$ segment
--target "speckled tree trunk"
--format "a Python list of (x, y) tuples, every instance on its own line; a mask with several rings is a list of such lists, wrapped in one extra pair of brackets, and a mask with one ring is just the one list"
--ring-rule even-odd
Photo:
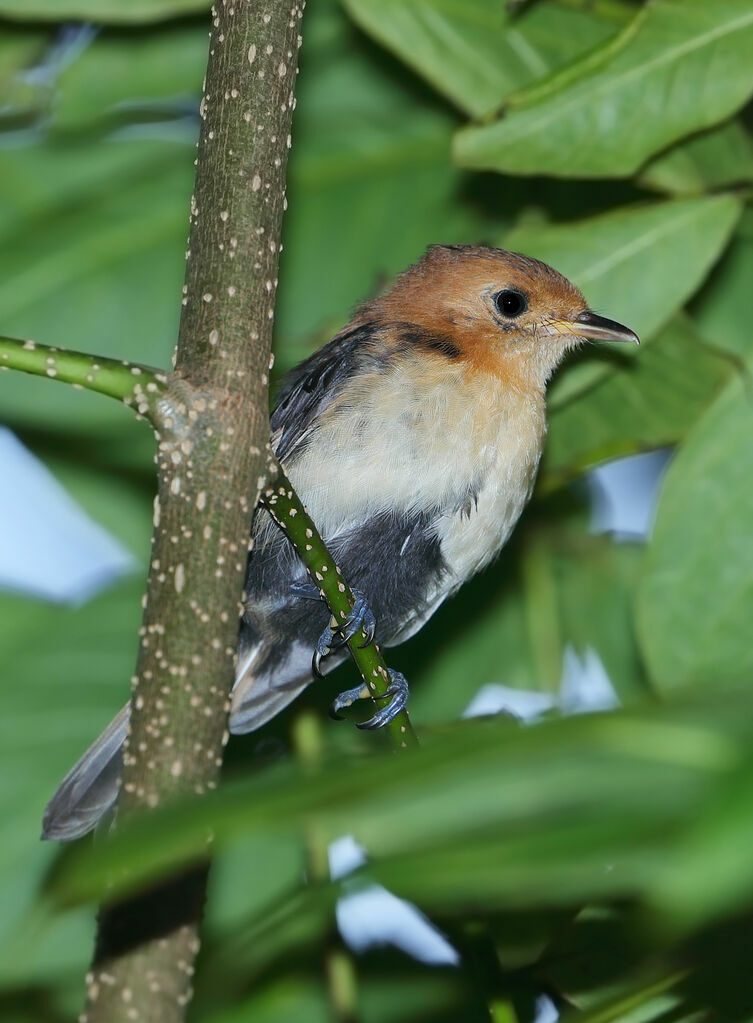
[[(269, 429), (267, 388), (280, 236), (303, 0), (221, 0), (213, 11), (209, 61), (201, 112), (201, 127), (182, 316), (174, 369), (158, 409), (159, 477), (151, 563), (136, 674), (133, 679), (131, 729), (126, 746), (118, 816), (159, 805), (178, 793), (202, 793), (216, 785), (227, 735), (228, 697), (234, 678), (238, 622), (251, 514), (264, 480)], [(182, 1020), (190, 995), (206, 871), (199, 870), (128, 903), (102, 910), (94, 964), (88, 978), (87, 1023)]]

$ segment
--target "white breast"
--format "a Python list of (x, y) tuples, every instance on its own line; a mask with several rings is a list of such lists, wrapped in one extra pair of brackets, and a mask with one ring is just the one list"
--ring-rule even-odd
[[(440, 362), (432, 380), (427, 376), (426, 363), (406, 360), (387, 374), (369, 374), (354, 379), (343, 396), (322, 417), (312, 441), (287, 469), (293, 483), (306, 497), (307, 507), (325, 537), (332, 537), (365, 519), (390, 509), (411, 514), (437, 507), (447, 509), (438, 519), (437, 528), (449, 574), (442, 598), (490, 561), (507, 539), (530, 494), (540, 454), (545, 425), (543, 395), (505, 389), (495, 377), (469, 376), (466, 365)], [(477, 495), (465, 515), (459, 510), (469, 493)]]

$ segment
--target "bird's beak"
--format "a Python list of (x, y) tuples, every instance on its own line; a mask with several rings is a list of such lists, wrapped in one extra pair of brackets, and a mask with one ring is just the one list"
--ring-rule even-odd
[(640, 344), (638, 336), (626, 326), (588, 310), (584, 310), (576, 316), (575, 320), (553, 320), (548, 324), (555, 332), (572, 335), (592, 340)]

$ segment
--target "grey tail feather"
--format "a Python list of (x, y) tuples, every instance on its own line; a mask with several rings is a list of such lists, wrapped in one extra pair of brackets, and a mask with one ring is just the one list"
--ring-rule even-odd
[(126, 705), (65, 776), (46, 808), (43, 816), (42, 839), (69, 841), (80, 837), (93, 829), (98, 821), (113, 805), (117, 799), (122, 763), (122, 744), (125, 739), (130, 707)]
[(234, 734), (246, 734), (261, 727), (283, 710), (287, 706), (308, 686), (310, 681), (308, 677), (302, 685), (298, 680), (294, 685), (264, 691), (257, 701), (247, 700), (242, 703), (231, 713), (230, 722), (230, 731)]
[[(126, 705), (65, 776), (46, 808), (43, 819), (42, 839), (70, 841), (80, 837), (92, 830), (100, 819), (114, 804), (117, 798), (122, 765), (122, 749), (129, 718), (129, 706)], [(229, 729), (235, 734), (244, 734), (258, 729), (293, 701), (311, 681), (310, 654), (306, 648), (294, 646), (284, 666), (288, 671), (264, 671), (252, 676), (250, 669), (251, 659), (236, 682)], [(331, 670), (346, 655), (340, 652), (329, 658), (325, 671)], [(289, 681), (275, 685), (286, 673)]]

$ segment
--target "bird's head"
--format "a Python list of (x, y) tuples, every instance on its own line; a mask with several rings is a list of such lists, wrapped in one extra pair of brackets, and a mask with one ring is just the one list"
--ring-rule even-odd
[(520, 254), (489, 247), (452, 245), (431, 247), (423, 258), (399, 276), (389, 292), (369, 305), (369, 312), (375, 312), (382, 322), (414, 328), (414, 337), (440, 356), (463, 361), (523, 386), (543, 386), (566, 352), (588, 340), (640, 343), (634, 331), (589, 309), (582, 293), (569, 280), (545, 263)]

